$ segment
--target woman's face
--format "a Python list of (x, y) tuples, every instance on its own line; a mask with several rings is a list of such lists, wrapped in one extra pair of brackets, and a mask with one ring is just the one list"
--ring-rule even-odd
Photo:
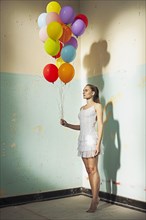
[(88, 99), (92, 98), (94, 93), (89, 86), (85, 86), (85, 88), (83, 90), (83, 97), (84, 99)]

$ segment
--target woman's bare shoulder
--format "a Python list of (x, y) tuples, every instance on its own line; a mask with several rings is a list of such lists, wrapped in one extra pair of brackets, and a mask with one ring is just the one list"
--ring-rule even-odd
[(96, 110), (102, 110), (102, 107), (101, 103), (95, 103), (94, 106)]
[(80, 108), (80, 112), (82, 110), (84, 106), (81, 106)]

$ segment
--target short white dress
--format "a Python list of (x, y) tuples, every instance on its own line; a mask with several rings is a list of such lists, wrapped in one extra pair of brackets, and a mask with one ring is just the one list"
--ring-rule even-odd
[(80, 156), (84, 158), (88, 158), (96, 156), (95, 155), (96, 146), (98, 137), (96, 129), (97, 116), (96, 113), (95, 108), (96, 107), (92, 106), (87, 109), (81, 109), (78, 116), (80, 121), (80, 133), (78, 139), (78, 156)]

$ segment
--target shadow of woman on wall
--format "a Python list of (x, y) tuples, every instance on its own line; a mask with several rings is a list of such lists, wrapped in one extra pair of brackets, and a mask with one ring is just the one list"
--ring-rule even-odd
[(113, 197), (112, 200), (115, 198), (113, 195), (115, 195), (116, 196), (117, 192), (117, 185), (121, 184), (118, 182), (117, 181), (117, 172), (120, 167), (120, 161), (121, 147), (120, 132), (119, 123), (118, 121), (114, 119), (113, 110), (113, 104), (111, 101), (106, 104), (105, 109), (106, 118), (104, 124), (103, 134), (103, 138), (102, 142), (104, 146), (103, 163), (103, 167), (105, 175), (106, 187), (106, 191)]
[[(118, 121), (114, 119), (113, 112), (113, 103), (111, 102), (106, 103), (105, 97), (101, 95), (100, 100), (102, 105), (105, 110), (106, 119), (104, 123), (103, 136), (102, 142), (104, 147), (103, 162), (103, 166), (105, 177), (106, 187), (106, 191), (109, 195), (112, 200), (116, 199), (117, 189), (117, 185), (119, 184), (117, 181), (117, 172), (120, 167), (120, 155), (121, 149), (120, 132), (119, 125)], [(101, 40), (97, 42), (95, 42), (92, 44), (90, 49), (90, 53), (85, 56), (83, 62), (84, 67), (87, 69), (87, 82), (97, 86), (100, 92), (103, 91), (105, 84), (104, 86), (103, 68), (107, 66), (110, 60), (110, 54), (107, 49), (108, 47), (106, 40)], [(112, 194), (112, 199), (111, 197)]]

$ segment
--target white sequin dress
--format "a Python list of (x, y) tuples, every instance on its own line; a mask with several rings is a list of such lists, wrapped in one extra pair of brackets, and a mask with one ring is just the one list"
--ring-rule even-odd
[(95, 107), (93, 106), (92, 106), (87, 109), (84, 109), (82, 108), (79, 113), (80, 127), (80, 133), (78, 139), (78, 156), (80, 156), (84, 158), (94, 157), (95, 155), (96, 146), (98, 137), (97, 134), (97, 132), (95, 126), (97, 121), (96, 118), (97, 118), (96, 115)]

